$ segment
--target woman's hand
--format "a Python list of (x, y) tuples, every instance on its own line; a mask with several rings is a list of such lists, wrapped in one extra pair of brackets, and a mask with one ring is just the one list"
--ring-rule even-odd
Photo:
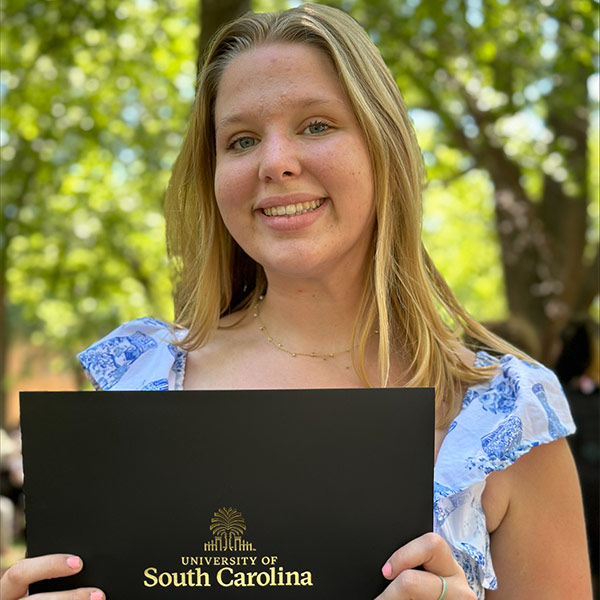
[[(427, 533), (403, 546), (394, 553), (385, 564), (382, 570), (383, 576), (392, 581), (376, 600), (445, 600), (476, 600), (476, 596), (469, 586), (463, 571), (452, 555), (449, 547), (442, 537), (434, 533)], [(422, 565), (425, 570), (415, 570)]]
[(74, 590), (45, 594), (36, 594), (28, 597), (28, 588), (30, 584), (42, 580), (73, 575), (81, 571), (83, 564), (79, 557), (67, 554), (54, 554), (21, 560), (9, 568), (0, 581), (0, 599), (5, 600), (18, 600), (27, 597), (37, 600), (105, 600), (105, 594), (96, 588), (81, 588)]

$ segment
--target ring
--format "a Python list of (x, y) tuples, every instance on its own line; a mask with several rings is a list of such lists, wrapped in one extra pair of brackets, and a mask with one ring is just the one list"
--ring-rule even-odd
[(442, 576), (438, 575), (442, 583), (442, 591), (440, 597), (439, 596), (438, 600), (443, 600), (446, 594), (447, 588), (447, 584), (445, 578)]

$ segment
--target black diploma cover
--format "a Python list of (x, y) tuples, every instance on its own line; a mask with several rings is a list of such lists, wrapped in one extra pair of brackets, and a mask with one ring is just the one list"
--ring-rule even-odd
[(98, 585), (110, 600), (240, 599), (247, 600), (293, 598), (371, 600), (387, 586), (380, 569), (393, 550), (432, 528), (434, 393), (431, 388), (414, 389), (362, 389), (144, 392), (21, 392), (21, 413), (25, 482), (28, 556), (60, 552), (81, 555), (85, 568), (75, 576), (34, 584), (31, 593)]

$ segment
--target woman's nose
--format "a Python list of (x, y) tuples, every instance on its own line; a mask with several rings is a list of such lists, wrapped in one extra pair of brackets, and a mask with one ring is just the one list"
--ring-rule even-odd
[(267, 140), (263, 139), (261, 143), (262, 149), (261, 162), (259, 168), (259, 178), (263, 181), (272, 181), (276, 182), (288, 178), (299, 175), (301, 171), (300, 160), (293, 142), (294, 141), (283, 135), (279, 135)]

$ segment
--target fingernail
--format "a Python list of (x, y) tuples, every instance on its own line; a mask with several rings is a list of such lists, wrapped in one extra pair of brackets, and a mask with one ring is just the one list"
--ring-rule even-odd
[(74, 569), (75, 570), (80, 568), (82, 563), (80, 558), (77, 556), (70, 556), (66, 561), (70, 568)]
[(92, 593), (90, 597), (90, 600), (103, 600), (104, 598), (104, 596), (102, 592), (100, 591), (96, 591)]
[(389, 561), (385, 563), (385, 564), (382, 568), (382, 573), (384, 577), (389, 578), (392, 574), (392, 567)]

